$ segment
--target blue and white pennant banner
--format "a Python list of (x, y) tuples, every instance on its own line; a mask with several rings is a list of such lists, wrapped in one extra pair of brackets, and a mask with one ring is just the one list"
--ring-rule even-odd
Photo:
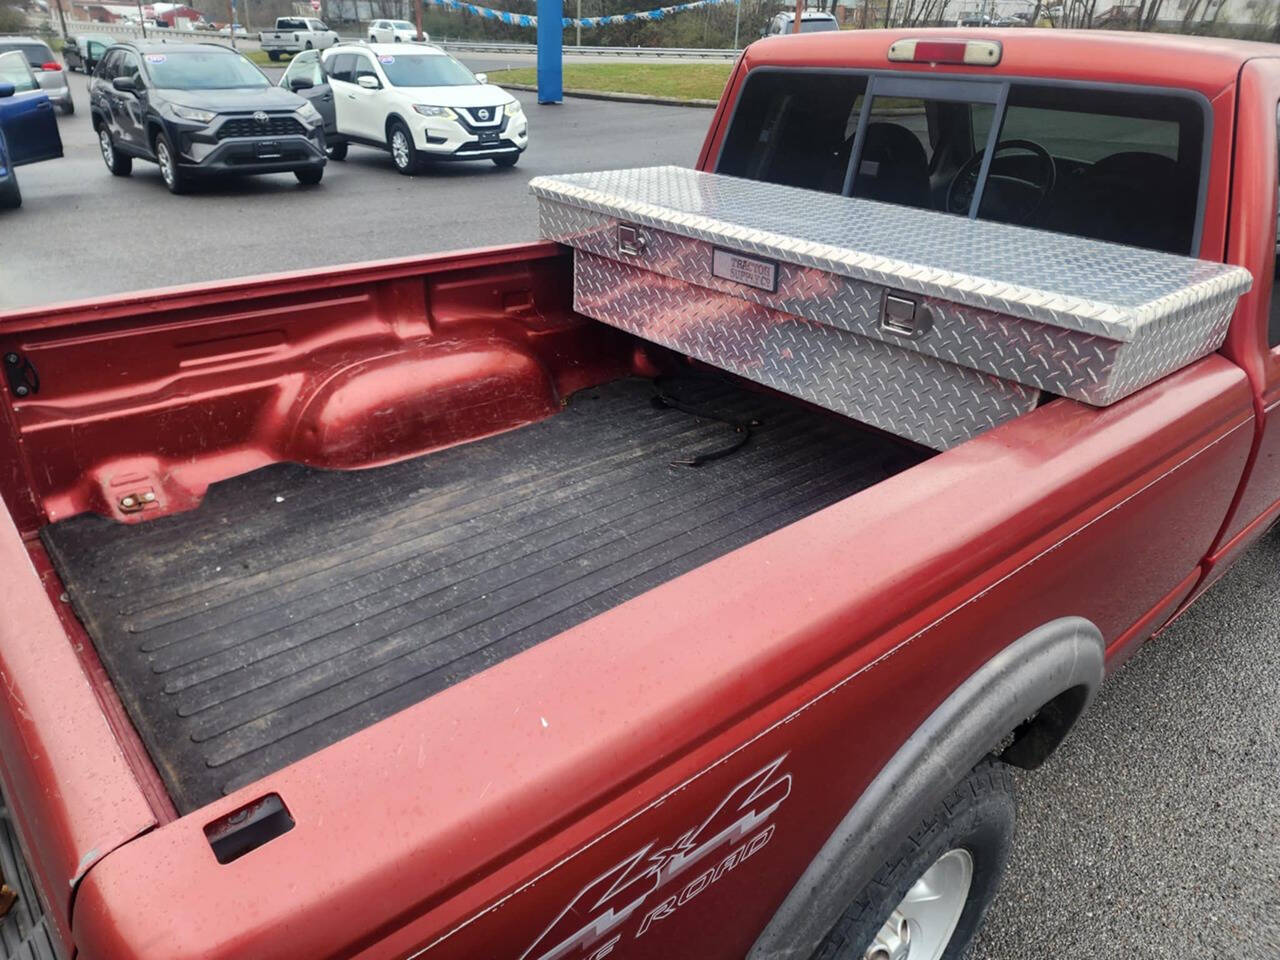
[[(693, 9), (714, 5), (737, 2), (737, 0), (693, 0), (685, 3), (643, 11), (579, 19), (563, 17), (564, 28), (580, 26), (589, 28), (640, 21), (660, 20), (671, 15)], [(465, 11), (477, 16), (515, 26), (536, 28), (538, 17), (480, 6), (461, 0), (427, 0), (428, 3), (450, 9)]]

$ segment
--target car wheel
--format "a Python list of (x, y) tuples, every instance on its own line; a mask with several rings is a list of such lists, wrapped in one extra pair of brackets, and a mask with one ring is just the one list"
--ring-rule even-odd
[(15, 209), (20, 207), (22, 202), (21, 194), (16, 177), (11, 173), (8, 182), (0, 187), (0, 209)]
[(988, 760), (971, 771), (930, 815), (919, 822), (834, 926), (811, 960), (886, 960), (903, 957), (922, 960), (958, 960), (963, 956), (995, 895), (1012, 847), (1015, 816), (1013, 785), (1008, 766)]
[(268, 51), (269, 59), (274, 62), (278, 62), (280, 58), (280, 51)]
[(369, 37), (369, 41), (370, 43), (374, 43), (378, 42), (376, 38), (372, 33)]
[(132, 169), (132, 158), (116, 149), (107, 126), (100, 125), (97, 131), (101, 155), (107, 167), (114, 176), (128, 176)]
[(397, 35), (393, 37), (393, 42), (397, 43), (401, 42), (401, 38)]
[(518, 152), (511, 155), (499, 156), (491, 158), (493, 163), (500, 168), (510, 168), (516, 166), (520, 156)]
[(162, 131), (156, 134), (153, 146), (154, 153), (166, 186), (172, 194), (181, 194), (187, 192), (190, 185), (188, 176), (183, 172), (178, 162), (176, 153), (167, 137)]
[(419, 164), (418, 156), (409, 129), (402, 121), (396, 120), (390, 125), (388, 143), (394, 163), (399, 173), (406, 175), (411, 175), (417, 171)]
[(313, 186), (317, 185), (321, 182), (324, 170), (323, 166), (318, 165), (314, 166), (298, 168), (293, 171), (299, 183), (305, 186)]
[(342, 161), (346, 159), (348, 151), (348, 143), (345, 141), (339, 141), (332, 144), (327, 147), (327, 155), (329, 159), (337, 161)]
[(313, 48), (313, 44), (311, 41), (307, 41), (305, 47), (306, 50), (312, 50)]
[(74, 102), (69, 96), (68, 99), (61, 105), (61, 110), (64, 115), (73, 115), (75, 111)]

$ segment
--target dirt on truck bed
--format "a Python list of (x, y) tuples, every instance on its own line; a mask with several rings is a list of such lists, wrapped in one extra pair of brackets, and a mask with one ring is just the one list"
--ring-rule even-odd
[[(215, 484), (199, 509), (134, 526), (84, 514), (47, 527), (42, 535), (71, 598), (180, 810), (189, 811), (727, 552), (856, 492), (916, 462), (921, 455), (843, 420), (718, 380), (628, 381), (576, 393), (561, 414), (517, 430), (390, 465), (360, 471), (333, 471), (281, 463)], [(745, 444), (735, 425), (755, 420)], [(697, 467), (673, 462), (714, 455)]]

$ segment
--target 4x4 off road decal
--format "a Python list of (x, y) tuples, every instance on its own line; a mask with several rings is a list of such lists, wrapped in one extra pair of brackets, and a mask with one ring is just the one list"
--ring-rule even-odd
[[(520, 960), (602, 960), (613, 952), (626, 931), (618, 928), (634, 919), (634, 937), (640, 937), (767, 844), (773, 833), (774, 824), (765, 824), (791, 792), (791, 774), (780, 772), (786, 753), (733, 788), (705, 820), (663, 847), (652, 841), (588, 884), (571, 900), (537, 940), (521, 956)], [(690, 875), (687, 884), (666, 891), (666, 896), (657, 895), (678, 877)], [(703, 869), (692, 874), (696, 865)]]

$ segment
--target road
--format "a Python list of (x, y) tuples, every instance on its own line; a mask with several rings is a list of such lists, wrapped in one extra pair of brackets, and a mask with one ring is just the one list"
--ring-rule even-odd
[[(971, 957), (975, 960), (1038, 960), (1122, 956), (1134, 960), (1232, 957), (1238, 960), (1276, 960), (1280, 951), (1280, 534), (1273, 533), (1194, 608), (1110, 680), (1082, 724), (1046, 769), (1018, 777), (1021, 796), (1019, 839), (1010, 872)], [(21, 170), (26, 208), (0, 219), (0, 305), (40, 303), (159, 285), (534, 238), (537, 224), (526, 181), (536, 173), (694, 160), (710, 111), (570, 100), (558, 107), (536, 107), (526, 98), (533, 125), (533, 144), (517, 169), (501, 172), (487, 164), (444, 167), (413, 178), (399, 177), (380, 153), (355, 147), (346, 164), (331, 164), (319, 189), (302, 190), (287, 176), (220, 185), (186, 198), (167, 195), (153, 166), (141, 163), (129, 180), (111, 178), (100, 163), (84, 112), (62, 121), (67, 158)], [(83, 106), (83, 78), (73, 78)]]
[[(516, 168), (502, 171), (487, 161), (435, 165), (429, 172), (408, 178), (397, 174), (385, 152), (355, 146), (345, 162), (328, 164), (321, 186), (304, 190), (290, 174), (211, 183), (189, 196), (169, 196), (153, 163), (136, 163), (131, 178), (113, 178), (103, 166), (89, 121), (84, 76), (70, 74), (78, 113), (60, 119), (65, 158), (20, 169), (24, 209), (0, 221), (0, 308), (157, 286), (538, 238), (536, 208), (526, 184), (537, 174), (659, 163), (693, 164), (712, 113), (707, 109), (615, 104), (572, 98), (559, 105), (537, 106), (533, 94), (518, 93), (531, 119), (531, 144)], [(476, 58), (473, 69), (493, 69), (493, 57)], [(23, 227), (40, 231), (37, 243)]]

